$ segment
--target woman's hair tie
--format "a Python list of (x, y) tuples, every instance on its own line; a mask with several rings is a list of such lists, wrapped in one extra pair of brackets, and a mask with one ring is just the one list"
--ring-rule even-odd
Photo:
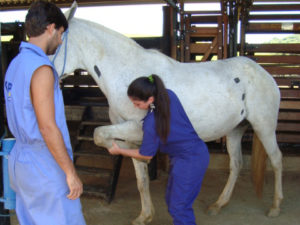
[(147, 77), (149, 78), (148, 79), (150, 82), (151, 83), (153, 84), (154, 83), (154, 79), (152, 75), (151, 75)]

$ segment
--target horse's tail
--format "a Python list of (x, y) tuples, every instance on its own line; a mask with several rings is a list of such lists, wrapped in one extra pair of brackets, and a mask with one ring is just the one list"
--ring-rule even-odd
[(267, 155), (265, 150), (262, 144), (255, 133), (254, 133), (253, 137), (252, 150), (252, 159), (251, 164), (252, 174), (252, 178), (254, 185), (256, 193), (259, 198), (262, 197), (263, 186), (266, 167), (266, 163)]

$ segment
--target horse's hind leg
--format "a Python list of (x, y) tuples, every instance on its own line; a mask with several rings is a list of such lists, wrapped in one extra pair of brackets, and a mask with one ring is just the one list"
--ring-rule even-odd
[(142, 161), (137, 160), (133, 158), (132, 158), (135, 170), (137, 181), (137, 186), (140, 193), (142, 209), (140, 215), (131, 223), (134, 225), (143, 225), (148, 223), (151, 222), (154, 215), (154, 209), (151, 198), (150, 194), (149, 185), (149, 180), (147, 163)]
[(242, 167), (242, 163), (241, 140), (244, 133), (248, 126), (249, 125), (239, 125), (238, 127), (233, 130), (226, 136), (226, 140), (227, 150), (229, 154), (230, 160), (230, 174), (227, 182), (222, 192), (217, 201), (208, 208), (208, 213), (212, 215), (214, 215), (218, 214), (221, 208), (229, 202), (231, 196), (237, 179), (240, 171)]
[[(279, 215), (280, 211), (280, 204), (283, 198), (282, 187), (282, 155), (277, 144), (275, 131), (273, 130), (268, 129), (268, 126), (263, 126), (263, 127), (255, 126), (254, 124), (253, 128), (255, 131), (258, 137), (262, 143), (271, 162), (272, 168), (273, 166), (275, 181), (275, 191), (274, 195), (273, 204), (268, 214), (269, 217), (275, 217)], [(259, 130), (258, 127), (260, 128)]]

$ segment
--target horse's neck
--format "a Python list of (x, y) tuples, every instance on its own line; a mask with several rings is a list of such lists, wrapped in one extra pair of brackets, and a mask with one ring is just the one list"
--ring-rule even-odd
[[(116, 97), (116, 95), (109, 96), (111, 92), (116, 92), (116, 88), (120, 88), (121, 92), (125, 90), (131, 81), (140, 76), (146, 76), (155, 73), (161, 76), (165, 76), (167, 74), (163, 71), (168, 71), (176, 62), (164, 55), (152, 50), (147, 50), (143, 48), (134, 41), (116, 32), (106, 28), (98, 24), (87, 22), (79, 22), (81, 27), (80, 30), (87, 30), (84, 39), (90, 42), (85, 46), (81, 56), (84, 66), (93, 77), (104, 93), (108, 98), (112, 97)], [(100, 79), (95, 70), (96, 65), (99, 69), (101, 73)]]

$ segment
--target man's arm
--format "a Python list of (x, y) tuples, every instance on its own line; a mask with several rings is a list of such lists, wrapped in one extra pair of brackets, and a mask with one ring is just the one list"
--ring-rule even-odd
[(40, 131), (49, 150), (58, 164), (66, 174), (66, 179), (70, 192), (67, 196), (68, 198), (73, 200), (77, 198), (82, 194), (83, 190), (82, 182), (80, 180), (77, 174), (72, 161), (67, 152), (62, 135), (56, 123), (55, 118), (54, 91), (54, 77), (52, 69), (48, 66), (42, 66), (35, 71), (32, 77), (30, 90), (31, 94), (31, 98), (32, 102), (35, 112)]

